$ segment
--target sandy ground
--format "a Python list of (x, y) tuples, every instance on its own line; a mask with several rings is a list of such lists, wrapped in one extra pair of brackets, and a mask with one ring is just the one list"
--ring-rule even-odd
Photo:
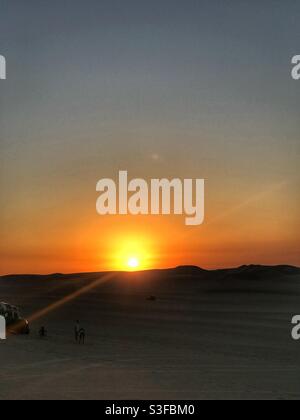
[[(28, 337), (11, 337), (5, 341), (0, 341), (0, 399), (300, 399), (300, 342), (291, 340), (291, 319), (294, 314), (300, 314), (300, 276), (289, 276), (278, 279), (236, 281), (199, 280), (193, 277), (151, 278), (139, 273), (133, 277), (126, 275), (108, 281), (32, 323), (32, 334)], [(37, 311), (95, 281), (100, 275), (85, 275), (68, 278), (46, 278), (42, 281), (34, 278), (0, 279), (0, 300), (21, 305), (25, 316), (29, 317)], [(73, 335), (74, 321), (78, 318), (87, 331), (87, 342), (85, 346), (79, 346), (74, 343)], [(42, 324), (46, 326), (49, 336), (42, 341), (36, 333)], [(147, 301), (148, 295), (156, 295), (158, 299), (154, 301)]]

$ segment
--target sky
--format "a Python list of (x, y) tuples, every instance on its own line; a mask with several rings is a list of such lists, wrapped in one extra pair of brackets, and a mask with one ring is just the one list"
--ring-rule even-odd
[[(0, 0), (0, 52), (7, 60), (7, 80), (0, 82), (0, 274), (96, 271), (122, 268), (123, 258), (138, 256), (142, 268), (170, 267), (185, 264), (194, 264), (207, 268), (236, 266), (244, 264), (300, 264), (299, 121), (300, 83), (291, 79), (291, 58), (299, 53), (299, 1), (191, 0), (138, 1), (134, 0), (10, 1)], [(119, 170), (128, 170), (130, 178), (205, 178), (206, 222), (198, 227), (186, 227), (182, 217), (152, 216), (116, 216), (100, 217), (96, 212), (96, 182), (102, 178), (117, 178)]]

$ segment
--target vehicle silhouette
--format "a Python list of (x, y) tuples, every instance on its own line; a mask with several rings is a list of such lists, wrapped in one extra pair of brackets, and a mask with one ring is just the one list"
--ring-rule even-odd
[(5, 319), (7, 332), (10, 334), (14, 334), (27, 335), (30, 333), (29, 322), (21, 316), (21, 313), (19, 308), (13, 305), (7, 304), (9, 303), (0, 302), (0, 313)]

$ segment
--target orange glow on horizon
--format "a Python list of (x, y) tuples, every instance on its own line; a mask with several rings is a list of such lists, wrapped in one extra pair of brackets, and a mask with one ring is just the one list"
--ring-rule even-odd
[[(147, 270), (168, 268), (180, 265), (196, 265), (209, 269), (231, 267), (247, 264), (265, 264), (270, 265), (283, 264), (300, 265), (299, 254), (299, 222), (297, 208), (290, 207), (287, 214), (282, 210), (286, 208), (284, 190), (278, 198), (278, 189), (271, 189), (266, 196), (260, 193), (258, 203), (256, 198), (250, 199), (246, 197), (242, 200), (236, 197), (234, 206), (225, 205), (222, 212), (207, 199), (207, 216), (204, 225), (198, 228), (187, 228), (180, 217), (146, 216), (111, 216), (100, 218), (96, 215), (93, 208), (80, 214), (79, 209), (74, 210), (71, 218), (67, 210), (53, 214), (51, 219), (47, 220), (47, 214), (37, 213), (33, 223), (25, 229), (16, 229), (12, 220), (3, 225), (3, 240), (0, 244), (1, 275), (10, 274), (36, 274)], [(23, 222), (24, 226), (28, 221), (28, 216)], [(294, 219), (289, 216), (294, 213)], [(74, 226), (74, 220), (79, 221)]]

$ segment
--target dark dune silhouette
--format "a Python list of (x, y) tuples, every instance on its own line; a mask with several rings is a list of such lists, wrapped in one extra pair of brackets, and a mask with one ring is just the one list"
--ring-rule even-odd
[[(300, 274), (300, 268), (294, 266), (284, 265), (271, 266), (255, 265), (245, 265), (235, 268), (207, 270), (197, 266), (179, 266), (175, 268), (168, 269), (152, 270), (132, 272), (116, 272), (116, 275), (134, 276), (141, 275), (147, 276), (151, 275), (156, 276), (158, 275), (163, 277), (168, 276), (186, 276), (200, 278), (227, 278), (231, 276), (242, 279), (246, 277), (251, 276), (253, 279), (273, 276), (298, 275)], [(83, 278), (87, 279), (92, 279), (96, 276), (99, 276), (107, 274), (107, 272), (91, 272), (89, 273), (80, 273), (68, 274), (56, 273), (47, 275), (29, 274), (16, 274), (0, 276), (0, 279), (5, 280), (35, 280), (39, 281), (44, 280), (77, 280)]]

